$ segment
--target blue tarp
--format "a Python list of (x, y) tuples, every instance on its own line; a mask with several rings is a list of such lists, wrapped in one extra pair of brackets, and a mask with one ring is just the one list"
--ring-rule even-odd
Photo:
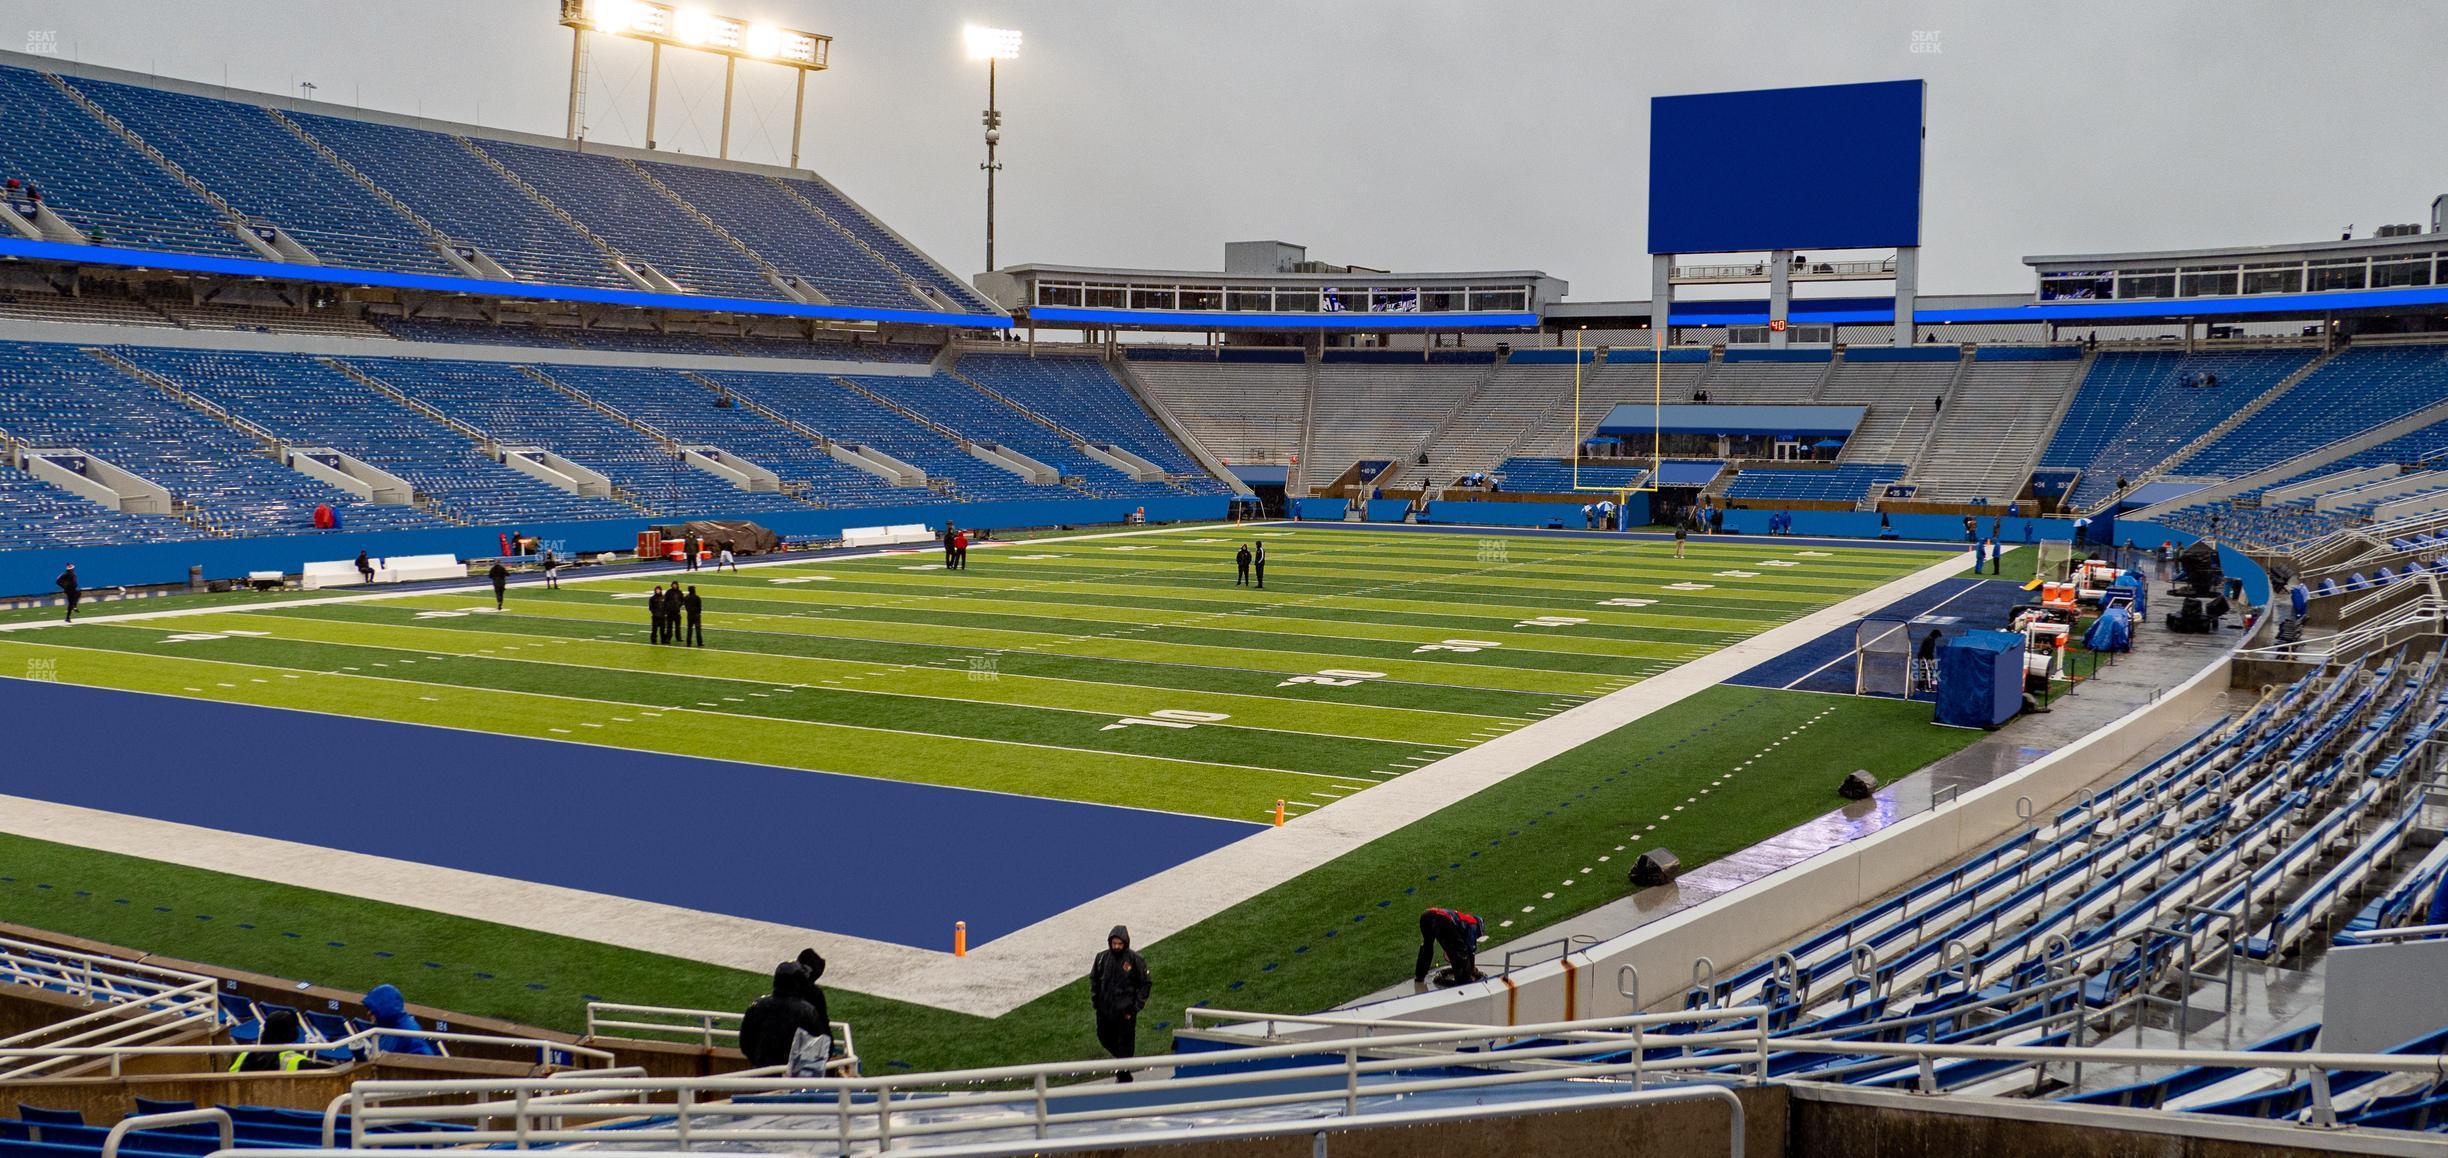
[(2085, 637), (2085, 646), (2095, 652), (2124, 652), (2131, 650), (2132, 624), (2132, 612), (2122, 607), (2114, 607), (2103, 612)]
[(1942, 725), (1989, 728), (2001, 724), (2016, 715), (2021, 703), (2024, 637), (2003, 631), (1971, 631), (1950, 638), (1938, 649), (1939, 682), (1935, 721)]

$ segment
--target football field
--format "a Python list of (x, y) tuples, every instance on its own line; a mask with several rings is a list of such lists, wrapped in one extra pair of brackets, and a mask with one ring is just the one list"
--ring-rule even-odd
[[(1855, 766), (1898, 777), (1969, 741), (1910, 704), (1712, 684), (1826, 634), (1873, 604), (1947, 580), (1954, 551), (1757, 538), (1693, 540), (1680, 561), (1666, 539), (1283, 524), (1099, 533), (977, 546), (967, 571), (946, 573), (935, 550), (794, 557), (731, 574), (625, 571), (510, 589), (504, 611), (478, 586), (94, 615), (71, 626), (19, 621), (0, 628), (0, 722), (17, 740), (0, 770), (0, 913), (169, 952), (371, 984), (415, 953), (421, 987), (467, 1009), (564, 1025), (572, 991), (717, 1009), (750, 990), (771, 955), (812, 935), (841, 972), (843, 1009), (892, 1027), (893, 1058), (950, 1064), (1063, 1048), (1078, 946), (1124, 920), (1165, 952), (1168, 1009), (1203, 1001), (1317, 1009), (1381, 986), (1408, 929), (1366, 915), (1431, 899), (1491, 914), (1490, 931), (1514, 938), (1629, 891), (1603, 864), (1648, 837), (1702, 865), (1835, 807), (1829, 783)], [(703, 649), (651, 643), (641, 596), (676, 577), (705, 597)], [(1235, 584), (1232, 551), (1264, 541), (1267, 588)], [(955, 921), (967, 924), (971, 956), (948, 956)]]
[[(956, 922), (978, 948), (1029, 930), (1050, 939), (1049, 920), (1265, 832), (1358, 797), (1325, 840), (1278, 845), (1308, 864), (1536, 760), (1483, 745), (1931, 565), (1940, 552), (1759, 538), (1694, 541), (1680, 560), (1666, 539), (1272, 525), (1087, 534), (973, 547), (967, 570), (946, 571), (936, 548), (791, 558), (730, 573), (633, 570), (511, 588), (502, 610), (482, 586), (14, 624), (0, 631), (1, 725), (21, 740), (0, 774), (0, 795), (19, 799), (6, 830), (74, 843), (516, 923), (554, 913), (546, 927), (719, 960), (744, 958), (781, 929), (854, 938), (878, 969), (911, 968), (948, 948)], [(674, 577), (695, 585), (704, 603), (704, 647), (654, 643), (644, 599)], [(1244, 543), (1266, 546), (1266, 588), (1236, 583), (1234, 552)], [(1444, 774), (1403, 797), (1371, 800), (1369, 791), (1432, 766)], [(810, 858), (878, 870), (807, 882)], [(1556, 754), (1599, 733), (1585, 731), (1523, 747)], [(606, 848), (656, 848), (656, 856), (603, 855)]]
[[(1770, 539), (1694, 541), (1679, 561), (1666, 541), (1431, 534), (1281, 524), (978, 546), (966, 571), (946, 572), (932, 550), (682, 575), (706, 600), (704, 648), (651, 643), (643, 600), (657, 580), (643, 576), (514, 589), (501, 613), (487, 592), (461, 591), (19, 630), (0, 638), (0, 672), (76, 684), (637, 749), (1234, 820), (1267, 821), (1280, 799), (1292, 818), (1927, 565), (1928, 552), (1801, 546)], [(1232, 554), (1240, 542), (1266, 544), (1266, 588), (1236, 586)]]

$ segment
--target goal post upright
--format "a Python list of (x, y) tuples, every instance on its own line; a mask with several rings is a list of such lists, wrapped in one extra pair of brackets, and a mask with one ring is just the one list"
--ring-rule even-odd
[(1637, 485), (1583, 485), (1578, 472), (1585, 452), (1587, 430), (1583, 399), (1586, 349), (1583, 340), (1583, 330), (1576, 327), (1573, 360), (1573, 445), (1571, 461), (1571, 490), (1576, 493), (1594, 493), (1614, 496), (1620, 509), (1633, 493), (1656, 493), (1658, 469), (1662, 461), (1662, 366), (1656, 356), (1662, 349), (1653, 338), (1653, 362), (1657, 377), (1654, 386), (1652, 468), (1647, 477)]

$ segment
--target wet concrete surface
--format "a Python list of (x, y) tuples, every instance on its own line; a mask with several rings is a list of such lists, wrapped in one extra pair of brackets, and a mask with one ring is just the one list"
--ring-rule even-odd
[[(1964, 749), (1877, 790), (1872, 796), (1685, 873), (1673, 884), (1648, 888), (1514, 940), (1526, 950), (1571, 938), (1576, 947), (1607, 940), (1800, 863), (1932, 808), (1933, 797), (1974, 788), (2009, 774), (2151, 702), (2211, 664), (2237, 644), (2242, 633), (2233, 627), (2213, 635), (2182, 635), (2148, 629), (2136, 638), (2136, 649), (2052, 700), (2048, 711), (2022, 715)], [(2215, 708), (2188, 719), (2128, 762), (2098, 769), (2093, 785), (2107, 783), (2153, 760), (2225, 714), (2247, 710), (2257, 697), (2253, 691), (2233, 690)], [(1480, 960), (1491, 971), (1503, 958), (1506, 942), (1483, 945)], [(1358, 1005), (1412, 992), (1407, 982), (1350, 1003)], [(1516, 968), (1554, 958), (1562, 945), (1518, 957)], [(1829, 913), (1825, 924), (1832, 926), (1850, 913)]]

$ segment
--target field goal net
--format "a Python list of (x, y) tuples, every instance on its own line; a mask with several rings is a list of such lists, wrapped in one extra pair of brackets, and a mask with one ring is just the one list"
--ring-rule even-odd
[(2073, 565), (2083, 556), (2072, 541), (2044, 540), (2037, 544), (2036, 577), (2046, 582), (2062, 582), (2070, 575)]
[(1857, 695), (1904, 698), (1934, 690), (1936, 683), (1936, 663), (1919, 658), (1931, 637), (1947, 634), (1945, 624), (1917, 620), (1867, 619), (1857, 625), (1854, 649)]

